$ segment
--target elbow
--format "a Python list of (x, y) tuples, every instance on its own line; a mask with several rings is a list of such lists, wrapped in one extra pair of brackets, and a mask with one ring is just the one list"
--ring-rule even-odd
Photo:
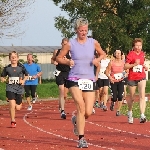
[(56, 62), (60, 63), (60, 59), (57, 55), (56, 60)]

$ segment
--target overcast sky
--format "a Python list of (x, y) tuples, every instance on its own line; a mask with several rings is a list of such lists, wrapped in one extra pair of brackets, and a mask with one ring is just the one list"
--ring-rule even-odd
[[(15, 46), (59, 46), (61, 42), (62, 36), (62, 35), (54, 26), (54, 18), (55, 16), (59, 16), (60, 14), (68, 18), (68, 17), (66, 13), (61, 11), (59, 7), (55, 6), (52, 1), (53, 0), (36, 0), (36, 1), (32, 6), (34, 10), (30, 15), (29, 17), (21, 26), (22, 29), (26, 28), (25, 32), (26, 33), (20, 36), (20, 37), (8, 39), (9, 38), (4, 38), (0, 39), (0, 46), (11, 46), (12, 44)], [(25, 25), (26, 23), (26, 27)]]

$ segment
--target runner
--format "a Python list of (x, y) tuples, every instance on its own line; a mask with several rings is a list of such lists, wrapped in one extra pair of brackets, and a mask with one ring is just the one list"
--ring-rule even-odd
[(122, 56), (123, 54), (121, 50), (117, 50), (113, 53), (114, 59), (110, 61), (107, 68), (106, 69), (106, 74), (107, 76), (110, 80), (111, 96), (112, 94), (110, 109), (112, 111), (114, 110), (114, 106), (116, 101), (118, 100), (118, 104), (116, 114), (116, 116), (120, 116), (120, 111), (122, 104), (123, 95), (124, 89), (123, 76), (124, 64), (125, 64), (122, 60)]
[[(34, 61), (33, 54), (28, 54), (27, 57), (27, 63), (24, 64), (24, 66), (29, 73), (29, 76), (25, 83), (24, 87), (25, 89), (25, 96), (29, 106), (28, 106), (27, 110), (30, 110), (28, 111), (32, 110), (32, 106), (31, 101), (32, 103), (35, 103), (37, 99), (36, 93), (36, 89), (38, 84), (38, 79), (42, 74), (42, 72), (40, 66), (36, 63), (34, 63)], [(32, 102), (30, 98), (30, 97), (30, 93), (31, 91)]]
[[(123, 100), (123, 104), (126, 104), (127, 103), (126, 99), (127, 93), (127, 86), (128, 78), (128, 74), (129, 70), (128, 69), (123, 71), (124, 79), (123, 78), (124, 86), (124, 91)], [(122, 58), (122, 59), (125, 63), (125, 55), (123, 53)]]
[(100, 65), (100, 71), (98, 77), (98, 83), (97, 81), (100, 95), (99, 98), (100, 96), (100, 108), (101, 108), (105, 111), (107, 111), (108, 110), (106, 104), (107, 104), (108, 96), (109, 78), (108, 80), (108, 78), (105, 74), (106, 67), (107, 67), (110, 61), (111, 60), (107, 58), (107, 52), (108, 51), (104, 50), (105, 54), (103, 59), (101, 60)]
[(132, 45), (133, 49), (130, 51), (129, 52), (126, 58), (125, 69), (129, 69), (128, 80), (128, 84), (130, 96), (130, 98), (128, 101), (128, 121), (131, 125), (133, 123), (132, 110), (132, 109), (136, 87), (138, 87), (138, 90), (140, 102), (140, 111), (141, 115), (140, 119), (140, 123), (145, 123), (146, 121), (145, 110), (146, 106), (145, 97), (146, 77), (145, 71), (149, 69), (144, 65), (145, 58), (145, 54), (142, 50), (143, 40), (140, 38), (135, 38), (133, 41)]
[[(65, 101), (67, 98), (68, 88), (66, 88), (66, 84), (65, 83), (68, 76), (70, 70), (70, 66), (68, 65), (61, 64), (56, 62), (56, 58), (61, 51), (61, 49), (59, 49), (54, 51), (53, 56), (51, 59), (51, 63), (55, 65), (56, 65), (56, 71), (55, 69), (54, 74), (56, 78), (56, 84), (58, 85), (59, 91), (59, 109), (61, 113), (61, 117), (62, 119), (66, 119), (65, 106)], [(62, 46), (67, 44), (69, 40), (67, 38), (63, 38), (62, 41), (61, 46), (62, 44)], [(64, 60), (70, 60), (71, 58), (70, 53), (69, 55), (69, 51), (64, 57)]]
[[(79, 137), (79, 142), (77, 146), (77, 147), (81, 148), (85, 148), (89, 146), (88, 145), (84, 137), (84, 133), (85, 121), (92, 113), (92, 111), (95, 99), (95, 87), (96, 85), (94, 71), (94, 65), (97, 66), (104, 55), (104, 53), (101, 48), (99, 43), (95, 40), (93, 38), (89, 38), (87, 37), (88, 29), (88, 22), (86, 19), (80, 18), (76, 20), (75, 25), (75, 31), (77, 34), (77, 38), (73, 39), (72, 39), (65, 45), (63, 45), (63, 47), (59, 55), (57, 56), (56, 61), (62, 64), (70, 65), (72, 67), (69, 73), (68, 79), (67, 82), (67, 86), (69, 89), (74, 100), (77, 110), (77, 117), (75, 116), (72, 117), (72, 122), (74, 126), (74, 133), (78, 135)], [(64, 56), (70, 51), (72, 59), (73, 60), (63, 60)], [(98, 53), (99, 54), (99, 58), (94, 58), (94, 53), (95, 49)]]
[[(99, 101), (99, 90), (97, 82), (98, 80), (98, 76), (100, 69), (100, 64), (97, 65), (99, 66), (95, 66), (94, 64), (94, 72), (96, 83), (95, 96), (95, 103), (93, 109), (93, 113), (95, 113), (96, 112), (94, 108), (94, 107), (99, 108), (98, 99)], [(96, 51), (95, 52), (95, 58), (98, 58), (99, 57)]]
[[(2, 82), (6, 82), (6, 96), (9, 102), (9, 110), (11, 121), (11, 127), (14, 128), (16, 127), (15, 114), (15, 109), (18, 110), (20, 110), (22, 106), (22, 94), (24, 94), (24, 88), (23, 86), (25, 81), (28, 77), (28, 73), (25, 68), (22, 64), (18, 63), (19, 57), (18, 53), (14, 51), (13, 50), (10, 54), (9, 52), (9, 59), (11, 62), (12, 63), (5, 67), (4, 68), (1, 74), (1, 80)], [(6, 77), (8, 77), (8, 81), (7, 82)]]

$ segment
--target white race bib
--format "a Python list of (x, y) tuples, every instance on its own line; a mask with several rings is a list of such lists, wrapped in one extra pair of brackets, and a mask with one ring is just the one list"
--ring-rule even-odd
[(114, 73), (114, 78), (117, 80), (119, 80), (123, 78), (123, 73), (116, 73), (115, 75)]
[(142, 72), (143, 65), (142, 67), (142, 65), (138, 65), (133, 67), (133, 72)]
[(9, 77), (9, 84), (19, 84), (19, 77)]
[(105, 70), (107, 69), (100, 69), (100, 73), (99, 74), (101, 75), (105, 75)]
[(33, 76), (28, 76), (27, 80), (33, 80), (35, 79), (31, 77)]
[(61, 71), (58, 71), (57, 69), (52, 73), (56, 76), (58, 76), (59, 75)]
[(93, 82), (91, 80), (85, 79), (79, 79), (78, 81), (79, 89), (82, 90), (93, 90)]

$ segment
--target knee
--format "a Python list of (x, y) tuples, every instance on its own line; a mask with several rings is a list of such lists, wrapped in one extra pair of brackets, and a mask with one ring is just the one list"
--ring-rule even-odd
[(17, 111), (21, 110), (22, 106), (22, 104), (18, 105), (16, 105), (16, 109)]
[(92, 113), (92, 111), (90, 112), (85, 112), (85, 119), (88, 119), (89, 117)]

